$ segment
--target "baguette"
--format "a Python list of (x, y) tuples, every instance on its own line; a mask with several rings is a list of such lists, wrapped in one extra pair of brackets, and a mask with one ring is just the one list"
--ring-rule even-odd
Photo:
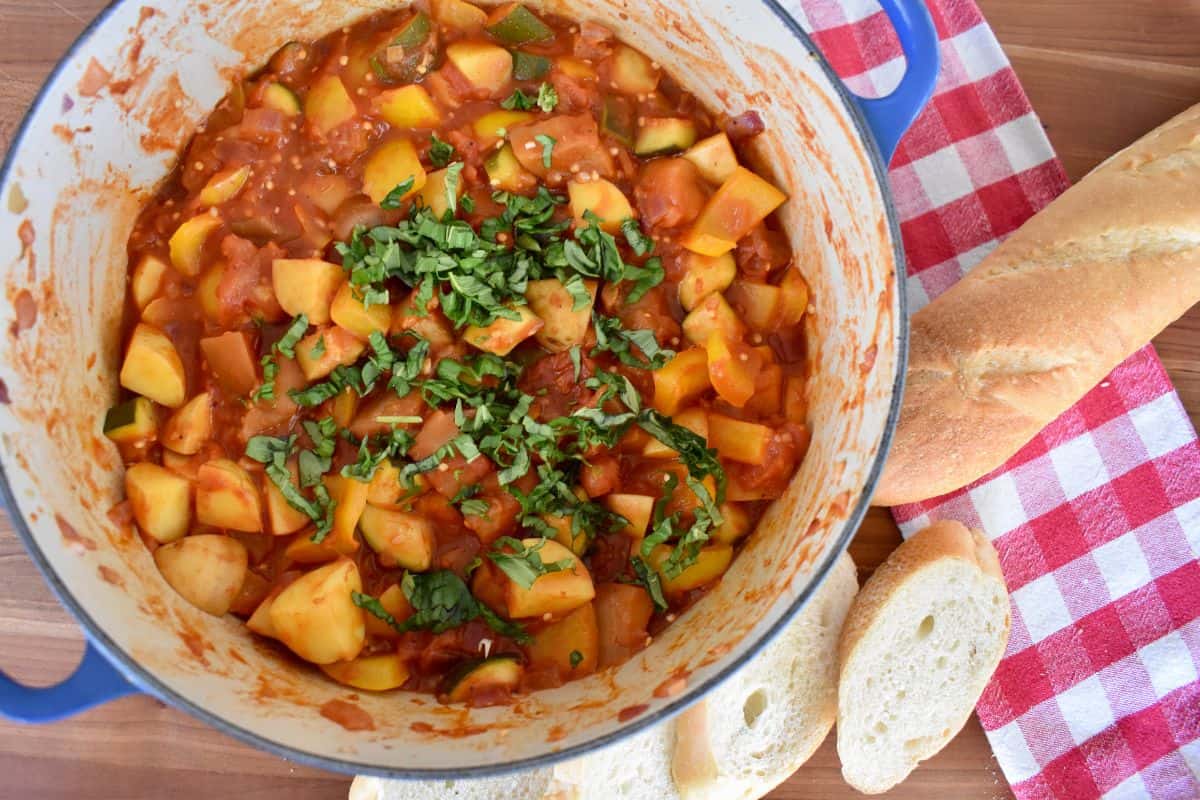
[(1007, 644), (1010, 621), (1008, 596), (996, 552), (984, 536), (953, 521), (939, 521), (902, 544), (868, 580), (847, 615), (839, 646), (840, 674), (838, 689), (837, 746), (845, 781), (864, 793), (880, 793), (902, 781), (920, 762), (941, 750), (961, 729), (998, 664)]
[(1192, 107), (1109, 159), (1020, 228), (964, 278), (913, 316), (906, 389), (900, 421), (874, 501), (878, 506), (914, 502), (951, 492), (996, 469), (1122, 362), (1200, 300), (1200, 106)]

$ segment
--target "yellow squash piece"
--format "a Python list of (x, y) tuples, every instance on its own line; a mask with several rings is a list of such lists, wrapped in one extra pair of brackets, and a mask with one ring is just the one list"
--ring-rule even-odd
[(486, 92), (493, 96), (499, 96), (510, 84), (512, 72), (512, 57), (508, 50), (490, 43), (478, 41), (460, 41), (446, 47), (446, 57), (473, 87)]
[(332, 416), (338, 428), (346, 428), (350, 426), (357, 411), (360, 399), (358, 394), (353, 388), (348, 386), (333, 399)]
[(378, 146), (368, 159), (363, 174), (363, 191), (378, 205), (398, 186), (412, 178), (411, 188), (401, 196), (401, 200), (411, 197), (420, 191), (426, 181), (426, 173), (420, 161), (413, 143), (405, 138), (386, 142)]
[(712, 294), (722, 292), (730, 286), (736, 276), (737, 270), (735, 259), (731, 253), (726, 253), (719, 256), (711, 257), (688, 252), (683, 257), (685, 272), (679, 283), (678, 291), (680, 302), (684, 309), (690, 311)]
[(501, 356), (506, 356), (521, 342), (537, 333), (543, 326), (543, 321), (526, 306), (514, 306), (510, 308), (519, 316), (516, 320), (500, 317), (486, 327), (469, 326), (463, 331), (462, 338), (476, 348)]
[(200, 523), (216, 527), (246, 532), (260, 532), (263, 527), (260, 495), (253, 479), (239, 464), (227, 459), (214, 459), (201, 466), (197, 473), (196, 500), (196, 515)]
[(473, 123), (472, 129), (482, 148), (490, 148), (506, 137), (507, 133), (513, 126), (534, 120), (535, 116), (532, 112), (513, 110), (499, 110), (485, 113)]
[(490, 185), (495, 189), (518, 193), (525, 192), (537, 184), (537, 177), (523, 168), (520, 162), (516, 157), (511, 144), (505, 144), (502, 148), (491, 153), (485, 161), (485, 169), (487, 173)]
[[(707, 441), (708, 435), (708, 414), (703, 408), (693, 407), (671, 415), (673, 422), (695, 433)], [(643, 456), (650, 458), (678, 458), (678, 452), (664, 444), (652, 436), (643, 449)]]
[[(555, 541), (545, 541), (538, 552), (543, 563), (552, 563), (567, 560), (572, 564), (567, 569), (542, 575), (535, 580), (530, 588), (526, 588), (506, 578), (505, 593), (506, 605), (510, 618), (525, 618), (540, 617), (546, 614), (564, 614), (593, 599), (595, 593), (590, 573), (585, 565), (572, 551)], [(525, 548), (537, 546), (542, 540), (535, 538), (522, 540)]]
[(323, 665), (353, 659), (359, 655), (365, 643), (364, 613), (353, 603), (352, 594), (362, 590), (361, 578), (354, 562), (348, 559), (341, 559), (304, 575), (286, 587), (271, 603), (269, 613), (274, 635), (300, 657), (312, 663)]
[(707, 354), (703, 348), (693, 347), (680, 352), (664, 366), (652, 372), (655, 390), (652, 406), (661, 413), (671, 416), (692, 402), (711, 387), (707, 367)]
[(701, 549), (695, 562), (673, 578), (667, 576), (664, 565), (673, 549), (668, 545), (660, 545), (654, 548), (649, 559), (650, 565), (659, 573), (664, 591), (668, 596), (678, 596), (688, 591), (699, 588), (719, 578), (728, 568), (732, 560), (733, 552), (731, 547), (721, 544), (707, 546)]
[(204, 206), (215, 206), (234, 198), (242, 189), (249, 178), (251, 170), (248, 165), (236, 168), (224, 170), (215, 174), (207, 183), (199, 194), (199, 203)]
[(636, 542), (640, 542), (644, 537), (651, 521), (656, 498), (648, 495), (615, 493), (606, 495), (603, 502), (609, 510), (625, 518), (629, 523), (620, 530)]
[(367, 545), (380, 556), (380, 563), (388, 567), (396, 566), (413, 571), (420, 572), (430, 569), (436, 545), (433, 524), (429, 519), (419, 514), (380, 508), (367, 503), (359, 520), (359, 528)]
[(207, 391), (194, 397), (171, 415), (163, 429), (162, 442), (165, 447), (177, 453), (191, 455), (199, 451), (204, 442), (210, 438), (212, 430), (211, 395)]
[(188, 276), (197, 276), (203, 267), (203, 250), (209, 234), (222, 225), (220, 217), (206, 213), (191, 218), (180, 225), (169, 239), (168, 246), (172, 264), (181, 273)]
[(772, 434), (771, 429), (761, 424), (740, 420), (712, 412), (709, 416), (709, 442), (722, 458), (749, 464), (761, 465), (766, 462), (768, 447)]
[(581, 606), (562, 619), (537, 632), (527, 651), (532, 666), (536, 668), (551, 666), (556, 668), (561, 676), (573, 678), (588, 675), (596, 670), (599, 651), (599, 635), (594, 605), (590, 602)]
[(563, 73), (577, 80), (590, 81), (594, 81), (598, 78), (595, 69), (582, 60), (569, 56), (561, 56), (555, 60), (555, 66)]
[(660, 77), (660, 72), (645, 55), (623, 44), (619, 44), (614, 48), (611, 58), (611, 68), (610, 77), (614, 88), (629, 95), (646, 94), (656, 90)]
[(729, 339), (742, 339), (748, 332), (745, 325), (725, 299), (720, 293), (712, 293), (703, 300), (685, 317), (682, 326), (685, 337), (694, 344), (704, 346), (712, 333), (719, 331)]
[(191, 519), (191, 493), (189, 481), (165, 468), (149, 462), (139, 462), (128, 467), (125, 474), (125, 490), (136, 522), (140, 530), (160, 543), (167, 543), (182, 538), (187, 532)]
[(316, 131), (324, 135), (357, 116), (357, 108), (352, 98), (339, 77), (332, 75), (326, 75), (316, 81), (310, 89), (304, 103), (304, 115)]
[(709, 137), (694, 144), (681, 156), (693, 163), (706, 181), (714, 185), (721, 185), (736, 171), (738, 164), (737, 157), (727, 135), (723, 132)]
[(216, 534), (205, 534), (185, 537), (158, 548), (154, 554), (155, 562), (164, 578), (183, 598), (196, 607), (215, 616), (222, 616), (227, 612), (239, 593), (247, 573), (248, 555), (246, 548), (241, 542), (228, 536)]
[[(450, 208), (447, 180), (449, 173), (449, 168), (435, 171), (428, 174), (426, 182), (420, 193), (421, 200), (433, 213), (439, 221)], [(455, 208), (458, 209), (457, 200), (462, 197), (464, 185), (461, 177), (455, 181), (454, 189), (455, 199)]]
[[(273, 481), (268, 479), (265, 484), (268, 530), (271, 534), (278, 536), (294, 533), (308, 525), (311, 521), (307, 514), (291, 506)], [(298, 485), (298, 470), (296, 459), (291, 459), (287, 465), (293, 485)]]
[(323, 480), (335, 504), (332, 529), (323, 542), (342, 555), (350, 555), (358, 550), (359, 543), (355, 536), (355, 531), (367, 505), (368, 484), (340, 475), (329, 475)]
[[(763, 365), (761, 356), (739, 341), (730, 339), (724, 332), (718, 331), (709, 336), (706, 346), (709, 379), (721, 399), (740, 409), (754, 396), (759, 375)], [(710, 437), (714, 436), (710, 417)]]
[(304, 314), (311, 325), (323, 325), (330, 321), (331, 304), (339, 288), (345, 281), (345, 272), (341, 266), (320, 259), (310, 258), (306, 259), (275, 259), (272, 263), (272, 285), (277, 300), (281, 308), (293, 317)]
[(725, 502), (719, 508), (722, 518), (722, 524), (713, 531), (712, 538), (718, 543), (732, 545), (749, 533), (751, 529), (751, 519), (749, 514), (740, 503)]
[(320, 668), (330, 677), (342, 684), (366, 691), (386, 691), (398, 688), (408, 680), (410, 671), (405, 660), (397, 653), (363, 656), (350, 661), (323, 665)]
[(262, 99), (264, 107), (277, 111), (286, 117), (293, 117), (299, 115), (302, 110), (300, 102), (295, 93), (282, 84), (274, 81), (263, 88)]
[(218, 296), (218, 289), (223, 277), (226, 266), (225, 261), (218, 261), (206, 270), (197, 281), (196, 296), (204, 313), (208, 319), (214, 322), (222, 322), (224, 311)]
[(787, 196), (767, 181), (744, 167), (738, 166), (733, 173), (709, 199), (693, 226), (680, 242), (685, 248), (703, 255), (716, 256), (732, 250), (740, 239), (787, 200)]
[(585, 211), (591, 211), (601, 220), (600, 227), (607, 232), (613, 233), (619, 230), (622, 223), (634, 216), (632, 207), (624, 193), (614, 184), (604, 179), (584, 181), (573, 180), (568, 185), (568, 193), (571, 210), (578, 226), (585, 226), (589, 223), (584, 220)]
[(591, 314), (597, 288), (596, 280), (584, 280), (583, 283), (591, 300), (581, 308), (575, 309), (575, 300), (559, 280), (551, 278), (528, 282), (525, 297), (530, 310), (545, 323), (535, 334), (536, 341), (549, 352), (561, 352), (583, 343), (591, 323)]
[(350, 332), (338, 326), (328, 326), (317, 330), (300, 340), (295, 349), (297, 362), (307, 381), (316, 381), (329, 375), (337, 366), (353, 364), (365, 350), (366, 346), (365, 342)]
[(434, 128), (441, 122), (442, 114), (424, 87), (415, 84), (385, 91), (375, 98), (374, 107), (378, 114), (391, 125), (398, 128)]
[[(405, 596), (399, 584), (393, 584), (381, 593), (377, 598), (381, 606), (398, 622), (402, 622), (413, 614), (413, 608)], [(396, 639), (401, 635), (389, 624), (367, 612), (364, 616), (367, 634), (374, 637)]]
[(807, 311), (810, 296), (807, 283), (797, 269), (789, 266), (779, 284), (779, 288), (782, 293), (782, 315), (779, 323), (784, 326), (789, 326), (798, 324)]
[(761, 333), (769, 333), (778, 329), (782, 321), (784, 310), (784, 296), (780, 287), (767, 284), (748, 281), (735, 281), (726, 294), (730, 304), (740, 312), (740, 316), (752, 329)]
[(138, 262), (131, 274), (130, 279), (131, 294), (138, 309), (142, 310), (159, 294), (168, 265), (160, 258), (152, 254), (146, 254)]
[(346, 281), (337, 292), (330, 307), (330, 318), (336, 325), (363, 340), (367, 340), (374, 331), (385, 335), (390, 325), (392, 313), (389, 305), (376, 303), (366, 307), (350, 283)]
[(120, 385), (169, 408), (176, 408), (183, 404), (186, 397), (186, 377), (181, 359), (171, 340), (160, 330), (144, 323), (139, 323), (132, 333), (120, 374)]

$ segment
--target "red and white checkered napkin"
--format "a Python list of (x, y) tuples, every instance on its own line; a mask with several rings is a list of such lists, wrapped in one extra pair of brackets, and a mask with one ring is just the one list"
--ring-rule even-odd
[[(1007, 654), (976, 708), (999, 762), (1019, 799), (1200, 798), (1200, 444), (1152, 346), (1134, 355), (1001, 468), (971, 486), (941, 498), (895, 509), (895, 517), (907, 535), (938, 518), (952, 518), (988, 533), (998, 550), (1012, 598), (1013, 626)], [(914, 311), (956, 281), (1019, 225), (1067, 187), (1067, 180), (1001, 48), (972, 0), (928, 0), (941, 40), (942, 70), (933, 100), (901, 142), (889, 172), (908, 260), (908, 297)], [(789, 0), (792, 10), (851, 88), (866, 95), (890, 92), (904, 70), (900, 49), (886, 18), (871, 0)]]

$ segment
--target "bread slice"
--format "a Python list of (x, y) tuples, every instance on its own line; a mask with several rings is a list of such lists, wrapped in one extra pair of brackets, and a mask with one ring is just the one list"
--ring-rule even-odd
[(833, 726), (837, 711), (837, 642), (846, 616), (858, 589), (856, 569), (850, 556), (843, 554), (807, 606), (763, 652), (740, 672), (678, 718), (673, 767), (675, 783), (683, 800), (757, 800), (791, 776), (818, 748)]
[(507, 800), (544, 800), (551, 782), (551, 769), (545, 768), (492, 778), (428, 781), (387, 780), (366, 776), (356, 776), (349, 790), (348, 800), (496, 800), (501, 797)]
[(937, 753), (964, 725), (1006, 648), (1010, 622), (1009, 601), (997, 554), (985, 536), (954, 521), (940, 521), (921, 531), (899, 547), (866, 583), (848, 614), (839, 645), (840, 673), (836, 742), (845, 780), (863, 793), (881, 793), (903, 780), (921, 761)]
[(671, 755), (675, 732), (674, 721), (668, 721), (608, 747), (554, 766), (552, 784), (542, 800), (680, 800), (680, 795), (671, 779)]

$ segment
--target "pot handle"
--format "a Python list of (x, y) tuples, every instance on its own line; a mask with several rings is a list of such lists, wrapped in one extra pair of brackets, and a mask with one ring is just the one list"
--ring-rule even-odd
[(82, 712), (100, 704), (140, 691), (121, 674), (89, 640), (80, 664), (72, 675), (57, 685), (48, 687), (27, 687), (0, 672), (0, 715), (12, 721), (27, 723), (40, 723), (53, 722)]
[(896, 33), (907, 62), (905, 72), (899, 85), (888, 96), (877, 98), (853, 97), (870, 128), (885, 165), (890, 162), (900, 139), (932, 96), (940, 67), (940, 49), (938, 36), (929, 12), (923, 0), (878, 0)]

